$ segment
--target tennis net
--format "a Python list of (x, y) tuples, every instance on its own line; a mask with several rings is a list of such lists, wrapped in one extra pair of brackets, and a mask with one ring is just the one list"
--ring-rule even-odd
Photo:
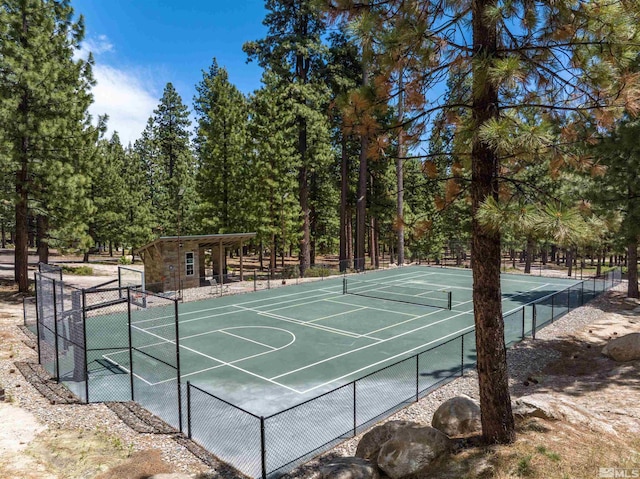
[(372, 298), (439, 308), (452, 310), (452, 292), (445, 290), (427, 290), (416, 285), (409, 286), (405, 284), (386, 284), (367, 281), (361, 281), (343, 278), (343, 294), (350, 294)]

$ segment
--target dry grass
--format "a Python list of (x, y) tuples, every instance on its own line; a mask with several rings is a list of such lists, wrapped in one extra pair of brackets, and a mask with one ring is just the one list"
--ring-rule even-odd
[(539, 419), (528, 419), (518, 424), (518, 437), (514, 444), (507, 446), (473, 447), (464, 449), (450, 458), (426, 476), (420, 476), (415, 479), (437, 478), (444, 479), (514, 479), (520, 478), (535, 479), (582, 479), (597, 478), (601, 467), (628, 469), (640, 469), (640, 437), (629, 435), (612, 436), (563, 422), (551, 422)]
[(120, 464), (97, 476), (95, 479), (145, 479), (155, 474), (166, 473), (170, 473), (174, 471), (168, 464), (163, 461), (159, 452), (154, 450), (147, 450), (134, 453), (127, 459)]

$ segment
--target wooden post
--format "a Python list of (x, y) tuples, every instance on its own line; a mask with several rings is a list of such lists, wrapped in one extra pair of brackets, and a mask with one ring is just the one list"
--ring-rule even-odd
[(224, 281), (224, 258), (225, 256), (224, 251), (224, 247), (222, 242), (222, 239), (219, 240), (219, 278), (220, 292), (222, 296), (222, 294)]
[(239, 257), (240, 265), (240, 280), (242, 283), (243, 279), (243, 242), (241, 238), (240, 240), (240, 246), (239, 244), (240, 252), (240, 259)]

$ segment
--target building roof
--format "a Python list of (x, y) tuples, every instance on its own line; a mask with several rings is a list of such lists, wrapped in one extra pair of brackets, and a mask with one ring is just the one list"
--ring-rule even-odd
[(256, 237), (255, 231), (250, 233), (239, 233), (221, 234), (201, 235), (179, 236), (172, 236), (160, 237), (153, 241), (137, 249), (135, 253), (141, 254), (153, 247), (157, 247), (161, 244), (169, 244), (188, 241), (191, 242), (197, 242), (199, 246), (205, 248), (217, 246), (221, 244), (224, 246), (233, 246), (237, 245), (242, 241)]

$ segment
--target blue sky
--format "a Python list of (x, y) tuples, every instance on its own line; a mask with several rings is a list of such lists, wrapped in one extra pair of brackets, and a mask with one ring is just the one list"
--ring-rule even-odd
[(95, 116), (105, 113), (109, 115), (109, 137), (112, 131), (117, 130), (123, 143), (133, 142), (140, 134), (162, 95), (165, 83), (172, 82), (190, 109), (196, 85), (202, 78), (202, 70), (207, 70), (215, 56), (219, 65), (227, 68), (231, 81), (246, 94), (259, 88), (262, 69), (253, 62), (248, 65), (242, 48), (243, 42), (264, 38), (267, 29), (261, 24), (265, 15), (264, 0), (191, 0), (183, 2), (176, 0), (71, 0), (77, 15), (84, 14), (86, 30), (83, 52), (92, 51), (95, 59), (94, 75), (98, 83), (93, 92), (95, 101), (90, 112)]

